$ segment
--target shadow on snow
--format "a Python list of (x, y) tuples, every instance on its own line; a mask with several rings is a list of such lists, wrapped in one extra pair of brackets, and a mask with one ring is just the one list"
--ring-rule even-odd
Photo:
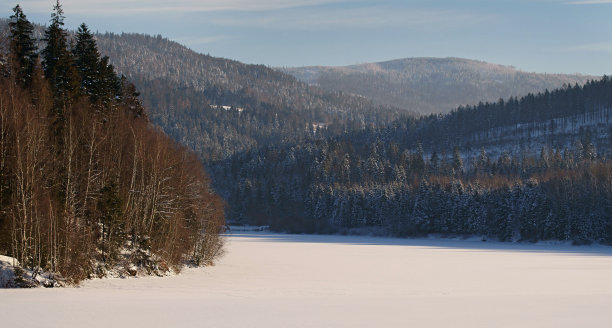
[(612, 256), (612, 247), (603, 245), (573, 245), (563, 242), (554, 243), (548, 242), (531, 243), (525, 242), (513, 242), (483, 241), (477, 238), (460, 239), (440, 238), (401, 238), (346, 235), (323, 235), (291, 234), (264, 232), (242, 232), (228, 233), (227, 236), (252, 239), (253, 242), (276, 242), (305, 243), (330, 243), (360, 246), (368, 245), (391, 246), (398, 246), (463, 250), (472, 251), (500, 251), (513, 252), (569, 254), (599, 256)]

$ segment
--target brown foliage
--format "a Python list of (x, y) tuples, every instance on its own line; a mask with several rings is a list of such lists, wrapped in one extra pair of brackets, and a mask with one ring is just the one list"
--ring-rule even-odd
[(65, 120), (58, 123), (53, 113), (53, 100), (40, 74), (29, 90), (21, 90), (11, 78), (0, 78), (0, 253), (16, 257), (20, 262), (32, 268), (55, 271), (74, 282), (100, 273), (112, 267), (126, 268), (138, 264), (149, 270), (168, 266), (178, 268), (185, 261), (208, 264), (220, 253), (222, 243), (219, 233), (224, 223), (222, 201), (209, 188), (209, 179), (196, 156), (170, 139), (146, 120), (135, 116), (129, 104), (118, 102), (106, 109), (90, 104), (84, 97), (64, 108)]

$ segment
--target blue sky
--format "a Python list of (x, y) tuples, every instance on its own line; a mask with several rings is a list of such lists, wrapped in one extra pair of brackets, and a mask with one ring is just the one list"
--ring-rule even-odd
[[(61, 0), (65, 12), (67, 27), (74, 29), (84, 20), (93, 31), (132, 32), (162, 35), (186, 45), (199, 52), (246, 62), (276, 66), (345, 65), (417, 56), (438, 57), (461, 57), (514, 66), (525, 71), (558, 73), (612, 74), (612, 0), (382, 0), (376, 1), (358, 0), (154, 0)], [(25, 0), (19, 2), (31, 21), (46, 24), (55, 0)], [(1, 16), (8, 17), (16, 2), (2, 0)]]

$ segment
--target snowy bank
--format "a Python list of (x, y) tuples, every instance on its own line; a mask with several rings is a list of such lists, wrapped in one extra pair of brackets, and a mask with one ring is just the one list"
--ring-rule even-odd
[(22, 268), (18, 260), (12, 257), (0, 255), (0, 288), (28, 288), (44, 286), (45, 287), (57, 287), (65, 285), (61, 277), (50, 272), (43, 272), (45, 271), (26, 269)]

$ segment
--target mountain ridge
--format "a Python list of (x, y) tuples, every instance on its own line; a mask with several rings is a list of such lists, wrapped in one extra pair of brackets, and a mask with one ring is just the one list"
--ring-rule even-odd
[(579, 74), (537, 73), (523, 71), (510, 66), (477, 60), (454, 57), (409, 57), (384, 61), (343, 66), (310, 66), (278, 69), (294, 76), (300, 80), (327, 90), (341, 91), (363, 96), (377, 103), (404, 108), (422, 114), (445, 113), (462, 105), (495, 101), (501, 98), (506, 99), (563, 87), (565, 85), (583, 84), (599, 77)]

